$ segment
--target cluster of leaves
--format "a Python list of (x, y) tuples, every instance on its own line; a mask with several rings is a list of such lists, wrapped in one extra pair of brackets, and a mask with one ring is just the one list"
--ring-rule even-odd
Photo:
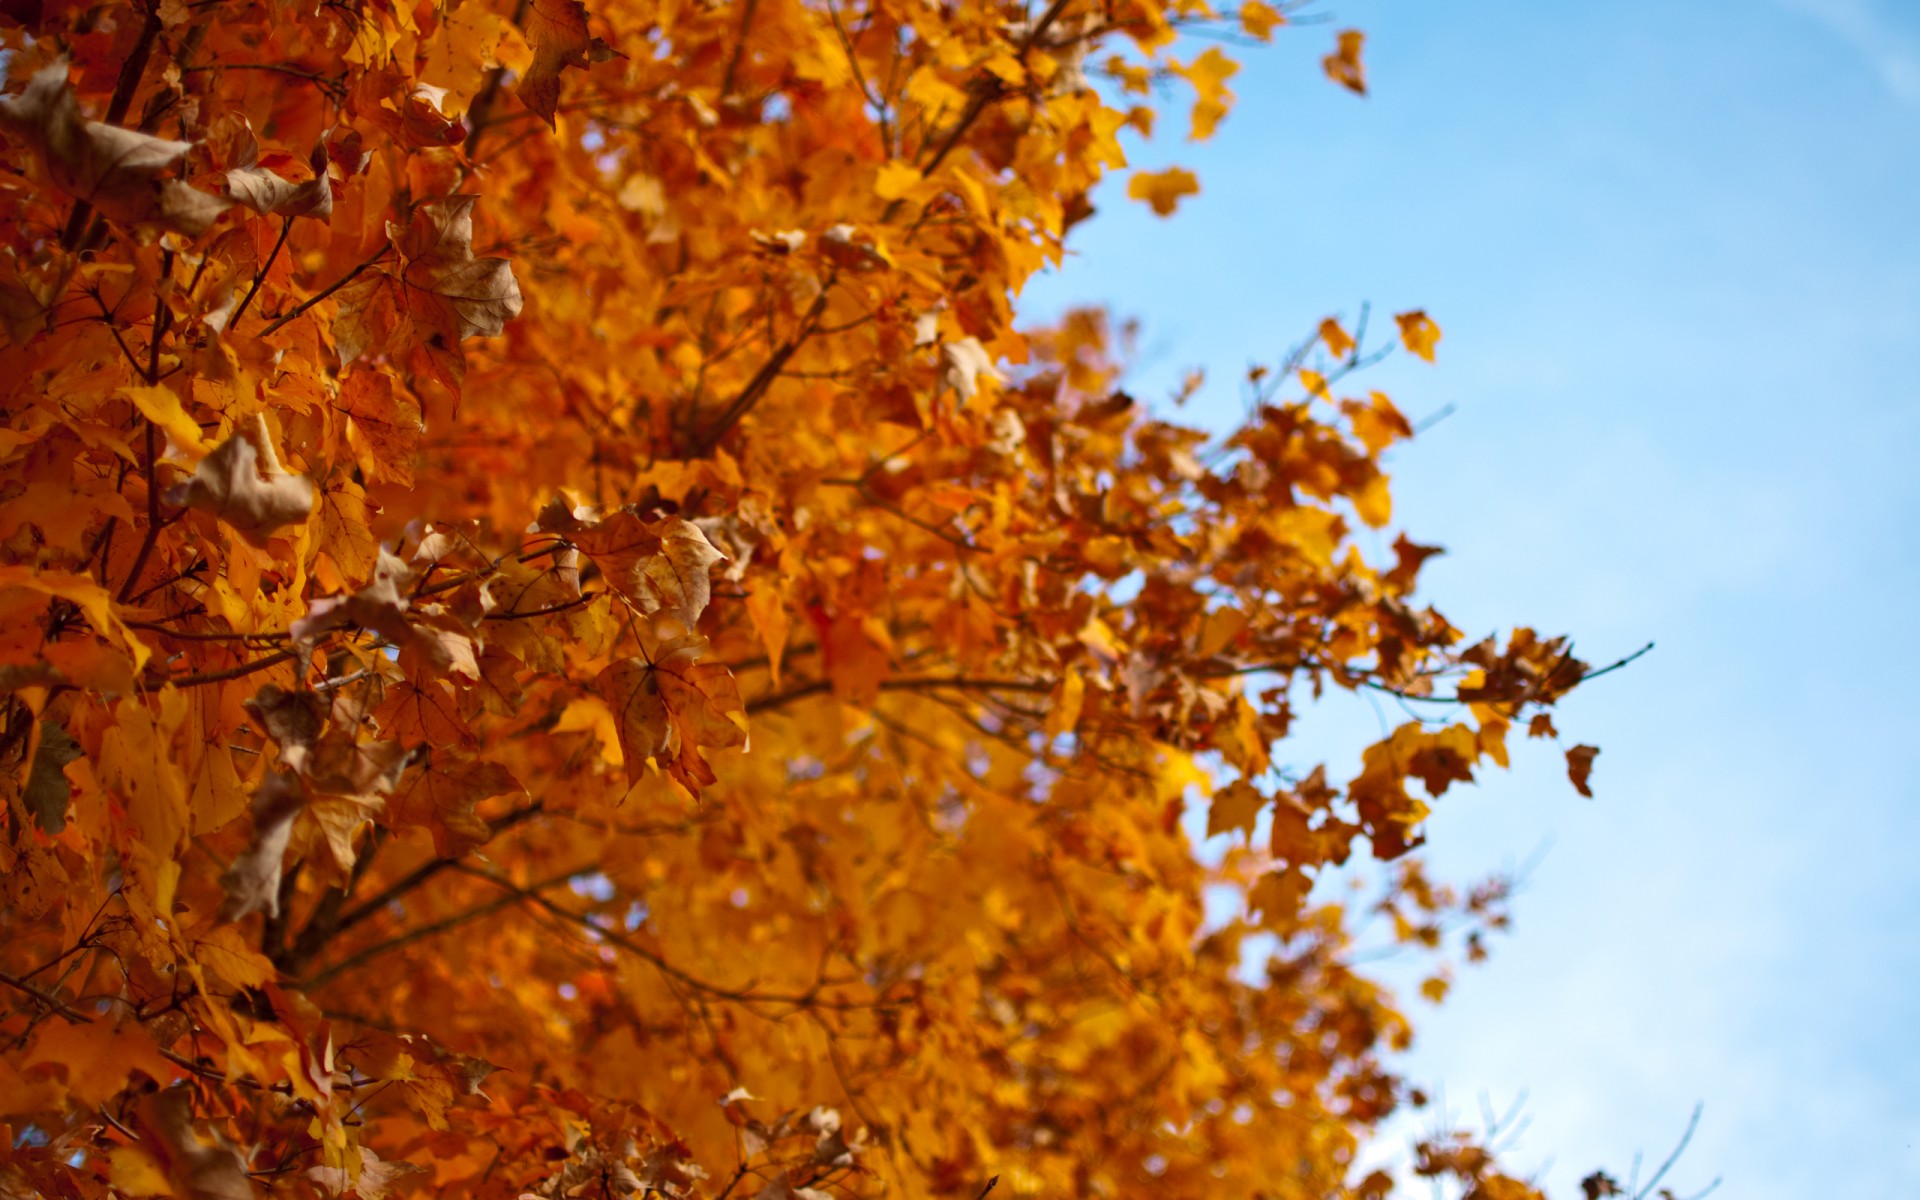
[[(1392, 563), (1368, 561), (1351, 535), (1392, 517), (1381, 454), (1413, 430), (1386, 396), (1340, 397), (1363, 338), (1330, 321), (1288, 362), (1250, 377), (1249, 419), (1224, 440), (1153, 418), (1115, 387), (1116, 349), (1096, 314), (1022, 333), (1011, 299), (1049, 261), (1173, 81), (1191, 86), (1194, 138), (1219, 123), (1234, 65), (1216, 48), (1185, 58), (1182, 26), (1227, 26), (1264, 41), (1287, 15), (1256, 0), (1223, 15), (1199, 0), (1054, 0), (1041, 12), (982, 2), (573, 0), (46, 0), (5, 6), (0, 197), (0, 613), (0, 877), (0, 1196), (314, 1196), (977, 1195), (993, 1176), (1014, 1194), (1378, 1195), (1385, 1177), (1348, 1180), (1357, 1141), (1403, 1098), (1384, 1056), (1410, 1028), (1356, 961), (1347, 911), (1309, 898), (1315, 876), (1360, 854), (1396, 860), (1418, 844), (1428, 800), (1505, 756), (1511, 730), (1551, 735), (1545, 710), (1589, 674), (1564, 641), (1522, 630), (1474, 644), (1412, 593), (1429, 548), (1398, 538)], [(1274, 760), (1298, 706), (1330, 687), (1385, 692), (1459, 718), (1406, 723), (1343, 785)], [(1499, 892), (1456, 898), (1405, 868), (1381, 904), (1408, 943), (1433, 945), (1442, 916), (1498, 917)], [(1270, 836), (1208, 866), (1180, 820), (1199, 804), (1215, 830)], [(1192, 177), (1135, 175), (1133, 193), (1169, 212)], [(1202, 894), (1226, 886), (1246, 896), (1242, 917), (1206, 926)], [(1359, 36), (1343, 34), (1327, 72), (1359, 90)], [(1439, 328), (1405, 313), (1401, 341), (1430, 358)]]

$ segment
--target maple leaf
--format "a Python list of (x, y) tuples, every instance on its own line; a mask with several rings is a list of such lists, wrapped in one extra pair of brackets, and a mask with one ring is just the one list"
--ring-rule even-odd
[(1575, 788), (1583, 797), (1592, 798), (1593, 794), (1589, 782), (1595, 759), (1599, 752), (1598, 748), (1590, 745), (1578, 745), (1566, 751), (1566, 760), (1569, 777)]
[(542, 511), (537, 528), (560, 533), (597, 563), (612, 587), (644, 613), (669, 612), (690, 629), (696, 624), (711, 598), (710, 567), (725, 559), (700, 527), (675, 515), (647, 521), (631, 510), (620, 510), (600, 522), (583, 523), (561, 504), (552, 504)]
[(1318, 331), (1330, 354), (1337, 358), (1345, 358), (1354, 348), (1354, 340), (1334, 318), (1326, 318), (1319, 324)]
[(507, 259), (475, 257), (472, 247), (472, 210), (479, 197), (462, 193), (415, 206), (405, 230), (387, 227), (404, 263), (399, 273), (376, 268), (340, 290), (332, 329), (336, 350), (344, 366), (369, 353), (416, 347), (426, 350), (435, 369), (456, 389), (464, 377), (465, 359), (458, 344), (469, 337), (497, 337), (523, 307), (522, 292)]
[(647, 760), (654, 759), (694, 795), (717, 780), (700, 750), (745, 747), (747, 740), (745, 712), (735, 679), (723, 664), (698, 661), (708, 648), (706, 638), (686, 636), (662, 644), (651, 659), (627, 658), (612, 663), (594, 680), (593, 687), (612, 711), (630, 783), (636, 783), (645, 776)]
[(1129, 179), (1127, 193), (1130, 198), (1144, 201), (1150, 205), (1156, 214), (1165, 217), (1173, 214), (1181, 198), (1200, 192), (1197, 177), (1191, 172), (1179, 167), (1172, 167), (1159, 172), (1137, 172)]
[(1244, 780), (1238, 780), (1222, 791), (1215, 794), (1209, 813), (1207, 831), (1208, 837), (1238, 829), (1251, 838), (1259, 814), (1266, 805), (1267, 798)]
[(1361, 31), (1348, 29), (1338, 33), (1336, 51), (1322, 59), (1322, 67), (1328, 78), (1362, 96), (1366, 95), (1367, 87), (1361, 53), (1365, 38)]
[(416, 752), (391, 741), (362, 739), (348, 728), (333, 728), (316, 744), (306, 778), (314, 792), (338, 796), (371, 798), (390, 794), (416, 757)]
[(264, 548), (275, 531), (304, 521), (312, 511), (315, 493), (312, 481), (307, 476), (290, 474), (282, 467), (263, 416), (257, 415), (200, 462), (187, 482), (167, 490), (166, 502), (208, 512), (239, 532), (249, 543)]
[(1270, 41), (1273, 29), (1286, 23), (1286, 18), (1280, 11), (1260, 0), (1243, 0), (1239, 7), (1238, 12), (1241, 27), (1244, 32), (1262, 42)]
[(397, 825), (417, 825), (429, 829), (437, 852), (444, 857), (455, 857), (486, 842), (492, 835), (488, 823), (475, 812), (479, 802), (504, 794), (524, 794), (525, 789), (506, 767), (458, 751), (436, 750), (429, 754), (396, 790), (390, 802), (390, 820)]
[(583, 68), (616, 57), (616, 51), (603, 40), (590, 34), (587, 8), (578, 0), (529, 0), (524, 31), (534, 47), (533, 61), (518, 86), (518, 94), (525, 105), (553, 128), (560, 88), (558, 78), (565, 67)]
[(0, 129), (34, 148), (54, 183), (67, 194), (91, 204), (106, 217), (127, 225), (155, 225), (191, 236), (205, 232), (229, 204), (226, 200), (194, 188), (180, 180), (160, 178), (181, 166), (192, 145), (84, 119), (68, 78), (68, 64), (61, 59), (34, 73), (21, 95), (0, 101)]
[(1402, 341), (1406, 349), (1428, 362), (1434, 362), (1434, 349), (1441, 337), (1441, 329), (1421, 310), (1415, 310), (1399, 314), (1394, 318), (1399, 328)]
[(1194, 86), (1197, 96), (1191, 115), (1190, 141), (1201, 141), (1211, 137), (1228, 111), (1234, 96), (1225, 84), (1240, 68), (1216, 47), (1211, 47), (1185, 66), (1176, 64), (1174, 70)]

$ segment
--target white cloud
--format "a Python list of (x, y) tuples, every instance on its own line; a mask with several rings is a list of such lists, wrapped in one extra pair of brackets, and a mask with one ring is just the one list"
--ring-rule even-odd
[(1810, 18), (1861, 56), (1891, 93), (1907, 104), (1920, 104), (1920, 37), (1907, 23), (1894, 19), (1886, 12), (1883, 0), (1776, 0), (1785, 8)]

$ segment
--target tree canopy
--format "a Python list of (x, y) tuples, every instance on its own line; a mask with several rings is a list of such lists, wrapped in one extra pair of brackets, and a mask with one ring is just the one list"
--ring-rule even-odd
[[(1181, 425), (1119, 390), (1126, 334), (1093, 311), (1034, 327), (1014, 301), (1092, 213), (1089, 192), (1169, 112), (1204, 139), (1229, 110), (1230, 45), (1288, 35), (1285, 5), (1054, 0), (1043, 9), (974, 0), (140, 0), (21, 0), (0, 6), (8, 95), (1, 100), (0, 763), (7, 810), (0, 846), (0, 1197), (471, 1197), (1172, 1196), (1379, 1197), (1391, 1181), (1354, 1165), (1364, 1136), (1412, 1096), (1391, 1065), (1411, 1025), (1354, 954), (1357, 925), (1379, 914), (1415, 953), (1476, 957), (1506, 917), (1503, 885), (1449, 889), (1418, 866), (1428, 801), (1506, 758), (1513, 736), (1556, 737), (1548, 709), (1591, 673), (1566, 640), (1521, 627), (1476, 641), (1415, 595), (1429, 545), (1355, 537), (1394, 520), (1382, 455), (1415, 431), (1392, 401), (1352, 380), (1385, 347), (1432, 359), (1441, 331), (1423, 312), (1320, 328), (1245, 382), (1245, 421), (1223, 435)], [(1294, 716), (1329, 689), (1383, 693), (1414, 713), (1347, 773), (1289, 756)], [(1490, 1200), (1531, 1195), (1470, 1138), (1435, 1135), (1414, 1164)], [(1370, 908), (1311, 891), (1326, 872), (1366, 858), (1385, 864)], [(1169, 214), (1199, 183), (1179, 169), (1131, 175), (1126, 195)], [(1334, 38), (1326, 74), (1364, 93), (1360, 33)], [(1584, 793), (1594, 749), (1567, 754)], [(1203, 853), (1183, 813), (1228, 847)]]

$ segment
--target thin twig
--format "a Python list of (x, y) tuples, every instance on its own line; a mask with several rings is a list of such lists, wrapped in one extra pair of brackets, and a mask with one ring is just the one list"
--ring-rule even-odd
[(375, 265), (392, 249), (391, 243), (384, 243), (372, 256), (358, 264), (332, 284), (271, 323), (258, 335), (263, 338), (270, 336), (288, 323), (302, 315), (315, 305), (323, 301), (345, 286), (365, 270)]
[(284, 218), (279, 235), (268, 257), (255, 278), (246, 294), (227, 323), (228, 329), (237, 329), (239, 321), (258, 292), (287, 240), (295, 218), (290, 214)]
[(237, 666), (217, 671), (145, 681), (141, 685), (144, 691), (154, 691), (167, 686), (183, 688), (228, 681), (243, 677), (293, 659), (297, 656), (292, 649), (279, 651)]
[(90, 1023), (92, 1019), (72, 1008), (51, 994), (21, 979), (9, 974), (0, 973), (0, 983), (13, 988), (37, 1000), (54, 1012), (74, 1023)]

